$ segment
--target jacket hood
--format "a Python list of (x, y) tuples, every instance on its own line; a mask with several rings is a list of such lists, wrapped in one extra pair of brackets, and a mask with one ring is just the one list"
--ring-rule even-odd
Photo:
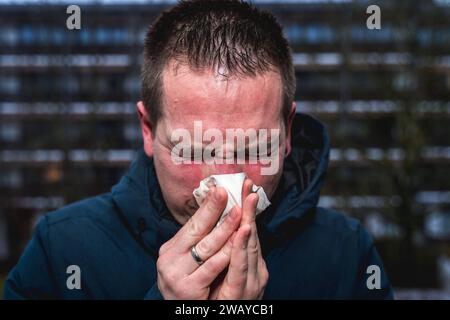
[[(267, 240), (271, 239), (284, 238), (300, 231), (299, 227), (309, 221), (314, 214), (314, 210), (317, 205), (328, 164), (329, 154), (329, 139), (325, 128), (317, 119), (305, 114), (299, 113), (295, 116), (292, 128), (292, 147), (291, 154), (285, 159), (282, 177), (276, 191), (271, 200), (272, 205), (257, 218), (259, 232), (266, 235)], [(112, 188), (112, 196), (115, 204), (123, 221), (130, 231), (146, 249), (156, 254), (162, 244), (167, 241), (178, 231), (181, 226), (170, 214), (162, 196), (153, 163), (153, 159), (146, 156), (144, 150), (140, 149), (130, 167), (119, 183)]]
[(282, 178), (275, 194), (271, 200), (273, 204), (272, 210), (268, 210), (265, 222), (269, 231), (275, 233), (277, 229), (289, 222), (302, 219), (304, 215), (316, 207), (320, 196), (320, 190), (324, 182), (329, 160), (329, 144), (328, 135), (324, 126), (316, 119), (311, 116), (305, 114), (297, 113), (292, 126), (292, 149), (290, 154), (285, 160)]

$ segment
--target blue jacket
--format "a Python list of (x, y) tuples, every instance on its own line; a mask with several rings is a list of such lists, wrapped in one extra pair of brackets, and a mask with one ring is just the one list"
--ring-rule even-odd
[[(174, 235), (181, 226), (168, 214), (154, 170), (153, 162), (141, 149), (127, 172), (111, 192), (71, 204), (46, 215), (37, 225), (33, 237), (17, 264), (10, 273), (5, 283), (5, 299), (162, 299), (156, 283), (156, 263), (160, 246)], [(297, 114), (293, 127), (293, 151), (286, 160), (282, 179), (272, 199), (272, 205), (257, 218), (260, 241), (270, 277), (264, 295), (264, 299), (388, 299), (394, 296), (379, 256), (371, 238), (358, 221), (334, 211), (317, 207), (320, 191), (328, 165), (329, 143), (326, 131), (318, 121), (306, 114)], [(367, 283), (372, 273), (366, 269), (371, 265), (378, 265), (381, 288), (368, 289)], [(67, 282), (73, 271), (67, 268), (72, 265), (78, 266), (80, 271), (81, 289), (68, 287)]]

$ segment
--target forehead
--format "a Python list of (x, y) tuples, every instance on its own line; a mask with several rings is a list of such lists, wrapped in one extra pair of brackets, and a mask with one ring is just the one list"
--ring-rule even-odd
[(194, 121), (202, 121), (204, 126), (218, 129), (235, 128), (279, 128), (280, 110), (282, 103), (282, 83), (280, 75), (276, 72), (270, 71), (252, 76), (239, 77), (233, 76), (227, 77), (221, 76), (212, 70), (193, 70), (187, 65), (170, 62), (163, 72), (163, 122), (172, 129), (183, 127), (188, 128), (192, 127)]

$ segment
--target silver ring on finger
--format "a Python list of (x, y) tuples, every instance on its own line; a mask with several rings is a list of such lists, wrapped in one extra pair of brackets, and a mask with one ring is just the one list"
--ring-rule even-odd
[(195, 245), (193, 246), (192, 247), (190, 251), (192, 256), (195, 261), (196, 262), (200, 265), (202, 265), (204, 261), (201, 259), (198, 253)]

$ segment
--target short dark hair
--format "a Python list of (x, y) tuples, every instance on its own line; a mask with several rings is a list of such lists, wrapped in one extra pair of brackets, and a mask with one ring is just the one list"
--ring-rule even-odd
[(157, 123), (163, 114), (161, 109), (162, 99), (162, 74), (165, 67), (171, 59), (177, 59), (187, 63), (192, 69), (213, 68), (218, 71), (223, 67), (228, 75), (249, 76), (254, 76), (258, 73), (274, 70), (280, 74), (283, 87), (283, 97), (281, 115), (286, 125), (294, 97), (296, 83), (291, 51), (288, 41), (283, 35), (282, 28), (273, 15), (267, 11), (263, 11), (246, 2), (238, 0), (192, 0), (190, 1), (181, 1), (175, 6), (159, 15), (150, 27), (147, 33), (144, 46), (144, 56), (141, 74), (142, 81), (141, 88), (142, 99), (149, 116), (150, 123), (156, 129)]

